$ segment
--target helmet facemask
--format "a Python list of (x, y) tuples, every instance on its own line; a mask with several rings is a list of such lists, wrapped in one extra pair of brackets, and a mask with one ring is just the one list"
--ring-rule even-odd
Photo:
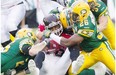
[(63, 30), (62, 24), (61, 23), (59, 19), (56, 15), (52, 14), (51, 14), (47, 16), (43, 19), (44, 25), (45, 23), (45, 28), (51, 30), (51, 32), (55, 33), (55, 34), (60, 36), (62, 34)]
[(88, 2), (88, 4), (90, 7), (90, 9), (94, 9), (96, 4), (94, 1), (90, 1), (92, 2)]
[(66, 29), (72, 25), (73, 25), (72, 18), (71, 19), (72, 15), (72, 10), (69, 8), (65, 9), (60, 13), (60, 20), (64, 29)]
[(79, 15), (75, 13), (72, 13), (72, 19), (73, 23), (81, 21), (80, 20)]
[(61, 21), (56, 21), (58, 22), (54, 22), (50, 23), (48, 26), (45, 27), (50, 30), (55, 34), (60, 36), (62, 34), (63, 30), (63, 28), (60, 22)]

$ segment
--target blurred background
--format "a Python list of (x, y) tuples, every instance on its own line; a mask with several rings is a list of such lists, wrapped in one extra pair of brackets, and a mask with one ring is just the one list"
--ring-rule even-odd
[[(39, 24), (39, 19), (37, 18), (39, 18), (43, 15), (39, 15), (39, 11), (38, 13), (39, 9), (36, 7), (39, 7), (39, 0), (25, 0), (26, 2), (25, 1), (26, 11), (27, 9), (25, 17), (18, 27), (27, 26), (30, 28), (36, 28)], [(115, 4), (115, 0), (103, 0), (101, 1), (105, 2), (106, 6), (107, 5), (109, 12), (109, 14), (113, 22), (115, 23), (115, 10), (116, 12)]]

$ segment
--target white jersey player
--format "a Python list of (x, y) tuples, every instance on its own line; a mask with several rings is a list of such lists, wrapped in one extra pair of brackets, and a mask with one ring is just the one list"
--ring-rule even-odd
[(1, 0), (1, 37), (2, 35), (1, 39), (1, 43), (4, 48), (9, 42), (10, 44), (10, 34), (14, 36), (15, 36), (15, 34), (17, 31), (17, 27), (18, 25), (24, 17), (26, 12), (25, 5), (24, 7), (23, 0)]

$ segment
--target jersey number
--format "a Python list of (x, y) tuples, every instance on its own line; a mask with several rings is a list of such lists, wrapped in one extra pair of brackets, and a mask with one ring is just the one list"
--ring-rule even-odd
[(89, 25), (88, 20), (84, 20), (81, 24), (80, 22), (80, 27), (85, 26), (83, 25), (88, 25), (88, 23)]

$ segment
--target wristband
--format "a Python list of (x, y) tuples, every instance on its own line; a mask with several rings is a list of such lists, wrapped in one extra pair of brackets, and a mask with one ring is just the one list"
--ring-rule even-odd
[(53, 33), (51, 33), (50, 38), (57, 42), (59, 45), (61, 40), (62, 37), (60, 37), (56, 35)]

